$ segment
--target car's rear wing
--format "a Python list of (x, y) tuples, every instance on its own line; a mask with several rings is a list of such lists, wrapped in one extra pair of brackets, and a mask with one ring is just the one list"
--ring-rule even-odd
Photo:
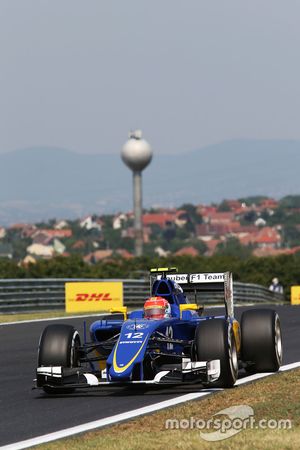
[(151, 270), (151, 277), (152, 279), (151, 284), (156, 279), (166, 278), (171, 280), (180, 285), (184, 292), (185, 293), (194, 293), (196, 300), (197, 296), (197, 293), (204, 292), (223, 292), (226, 311), (226, 315), (233, 317), (233, 280), (231, 272), (197, 273), (175, 273), (174, 267), (170, 270), (166, 269), (161, 269)]

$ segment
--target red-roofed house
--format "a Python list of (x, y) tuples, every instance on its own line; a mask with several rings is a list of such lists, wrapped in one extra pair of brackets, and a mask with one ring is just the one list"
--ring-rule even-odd
[(144, 214), (142, 218), (143, 224), (144, 226), (157, 225), (162, 228), (165, 228), (167, 224), (172, 222), (174, 216), (164, 213), (147, 213), (149, 214)]
[(106, 259), (112, 256), (113, 252), (113, 250), (97, 250), (97, 251), (90, 253), (87, 255), (83, 257), (83, 260), (88, 263), (95, 263), (102, 260)]
[(15, 232), (20, 232), (22, 237), (24, 238), (30, 237), (34, 234), (37, 229), (36, 225), (20, 223), (19, 224), (15, 224), (11, 225), (8, 229)]
[(208, 223), (200, 224), (196, 226), (196, 233), (197, 237), (214, 236), (222, 236), (239, 232), (241, 228), (240, 222), (236, 221), (231, 221), (233, 222), (223, 223)]
[(90, 263), (96, 263), (103, 260), (106, 260), (113, 257), (115, 253), (116, 254), (125, 259), (130, 259), (134, 257), (131, 253), (124, 249), (118, 249), (114, 251), (114, 250), (109, 249), (107, 250), (98, 250), (87, 255), (83, 258), (85, 262)]
[(220, 212), (216, 211), (215, 213), (212, 213), (207, 216), (209, 220), (209, 223), (214, 224), (223, 224), (221, 225), (232, 223), (230, 222), (234, 222), (235, 217), (235, 213), (233, 212)]
[(279, 248), (281, 244), (281, 236), (279, 232), (275, 228), (269, 227), (264, 227), (255, 233), (249, 233), (248, 235), (241, 238), (240, 239), (241, 244), (246, 245), (252, 244), (257, 246), (259, 248)]
[(175, 256), (192, 256), (194, 257), (199, 255), (198, 249), (197, 251), (194, 247), (188, 246), (190, 247), (184, 247), (179, 250), (175, 253)]
[(123, 258), (126, 259), (130, 259), (134, 258), (134, 255), (130, 253), (130, 252), (125, 249), (118, 249), (117, 248), (116, 253), (119, 255)]
[(235, 212), (236, 211), (242, 209), (240, 208), (244, 208), (244, 204), (237, 200), (225, 200), (226, 204), (229, 206), (230, 210)]
[(70, 229), (61, 229), (53, 230), (49, 229), (51, 230), (47, 230), (47, 232), (50, 236), (58, 238), (68, 238), (72, 237), (72, 230)]
[(178, 218), (181, 217), (184, 213), (184, 211), (175, 211), (173, 212), (149, 213), (143, 215), (142, 219), (143, 223), (144, 226), (157, 225), (161, 227), (161, 228), (165, 228), (167, 225), (172, 223), (176, 221), (177, 220), (182, 220)]
[(260, 247), (271, 247), (275, 248), (280, 246), (281, 242), (281, 236), (278, 231), (274, 228), (270, 227), (264, 227), (257, 233), (257, 237), (255, 240), (255, 244), (257, 244), (259, 248)]
[(284, 248), (272, 248), (266, 247), (264, 248), (258, 248), (253, 251), (253, 255), (257, 257), (264, 257), (273, 256), (271, 257), (282, 255), (288, 255), (293, 254), (299, 251), (300, 251), (300, 247), (290, 249)]
[(197, 213), (203, 217), (205, 217), (212, 213), (213, 213), (217, 212), (217, 208), (213, 206), (202, 205), (198, 205), (197, 208)]
[(262, 201), (259, 206), (260, 209), (274, 209), (278, 208), (279, 202), (274, 199), (270, 198), (269, 198)]
[(205, 252), (205, 256), (212, 256), (215, 252), (216, 248), (220, 242), (222, 242), (221, 240), (217, 239), (210, 239), (212, 240), (204, 241), (207, 248), (207, 251)]

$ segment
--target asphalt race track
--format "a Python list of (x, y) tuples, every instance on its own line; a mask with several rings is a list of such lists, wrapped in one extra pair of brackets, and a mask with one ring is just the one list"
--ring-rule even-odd
[[(114, 415), (162, 401), (191, 392), (199, 392), (199, 386), (195, 385), (176, 386), (171, 388), (151, 387), (135, 390), (120, 388), (95, 389), (83, 392), (79, 391), (70, 395), (63, 395), (52, 397), (46, 396), (41, 390), (32, 390), (32, 381), (35, 376), (36, 359), (37, 347), (40, 334), (49, 321), (9, 325), (0, 325), (0, 419), (0, 446), (14, 443), (67, 428)], [(284, 358), (283, 364), (300, 361), (300, 306), (272, 306), (280, 315), (283, 334)], [(83, 320), (87, 320), (87, 325), (94, 321), (95, 317), (85, 319), (65, 319), (59, 322), (72, 323), (83, 336)], [(235, 310), (238, 320), (242, 311), (249, 308), (242, 307)], [(213, 314), (219, 312), (213, 309)]]

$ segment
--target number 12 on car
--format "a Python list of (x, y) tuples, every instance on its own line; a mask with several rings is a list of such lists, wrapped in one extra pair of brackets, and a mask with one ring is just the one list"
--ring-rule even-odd
[(142, 332), (133, 332), (135, 333), (130, 332), (129, 333), (125, 333), (125, 336), (129, 339), (141, 339), (143, 337), (144, 333)]

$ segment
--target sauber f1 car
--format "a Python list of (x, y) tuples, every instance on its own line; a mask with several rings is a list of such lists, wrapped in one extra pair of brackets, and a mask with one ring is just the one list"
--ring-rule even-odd
[[(90, 326), (90, 339), (86, 338), (86, 330), (82, 344), (78, 331), (72, 326), (64, 324), (54, 324), (46, 327), (40, 337), (35, 385), (50, 394), (71, 392), (75, 389), (109, 385), (124, 386), (132, 384), (171, 384), (200, 382), (203, 387), (232, 387), (237, 379), (239, 369), (243, 368), (250, 373), (259, 372), (277, 372), (282, 362), (282, 342), (279, 316), (272, 309), (251, 309), (243, 312), (240, 324), (234, 316), (232, 273), (228, 272), (222, 273), (192, 273), (178, 274), (176, 269), (151, 269), (150, 282), (151, 298), (164, 299), (170, 307), (168, 317), (152, 318), (147, 315), (144, 309), (136, 310), (128, 313), (126, 307), (109, 315), (102, 316)], [(222, 292), (226, 312), (221, 316), (203, 315), (203, 307), (197, 304), (203, 291), (209, 293)], [(195, 296), (195, 303), (188, 302), (187, 296)]]

